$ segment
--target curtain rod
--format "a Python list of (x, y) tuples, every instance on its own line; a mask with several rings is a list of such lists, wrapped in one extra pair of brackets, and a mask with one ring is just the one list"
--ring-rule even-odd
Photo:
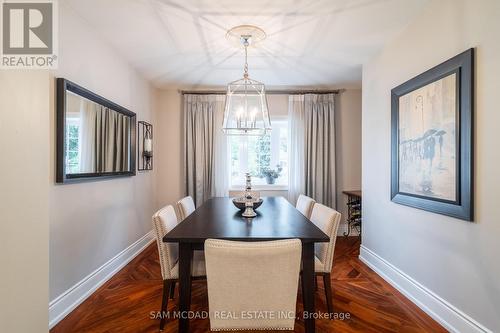
[[(288, 95), (316, 94), (339, 94), (345, 91), (345, 89), (338, 89), (334, 90), (266, 90), (266, 94), (273, 95), (279, 94)], [(192, 91), (186, 90), (178, 90), (179, 93), (183, 95), (185, 94), (202, 95), (226, 95), (226, 90), (196, 90)]]

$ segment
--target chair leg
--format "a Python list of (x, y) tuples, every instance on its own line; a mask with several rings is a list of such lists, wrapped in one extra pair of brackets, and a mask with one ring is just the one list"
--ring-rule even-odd
[(333, 313), (332, 299), (331, 280), (330, 273), (327, 273), (323, 275), (323, 279), (325, 291), (326, 300), (327, 304), (328, 312), (332, 317)]
[(302, 272), (299, 277), (300, 281), (300, 286), (302, 298), (302, 302), (303, 301), (304, 293), (304, 281), (302, 277)]
[(165, 324), (165, 319), (166, 321), (165, 314), (166, 309), (167, 311), (168, 305), (168, 293), (169, 293), (172, 282), (171, 280), (164, 280), (163, 286), (162, 301), (161, 309), (160, 326), (160, 331), (163, 331)]
[(170, 299), (174, 299), (175, 290), (176, 282), (175, 280), (174, 280), (171, 285), (170, 288)]

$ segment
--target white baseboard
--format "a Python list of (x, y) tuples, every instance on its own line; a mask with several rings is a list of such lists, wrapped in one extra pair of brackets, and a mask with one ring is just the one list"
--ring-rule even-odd
[(115, 256), (103, 265), (90, 274), (60, 295), (49, 303), (49, 330), (53, 327), (107, 281), (122, 268), (140, 253), (149, 245), (154, 241), (154, 235), (152, 230)]
[(367, 265), (389, 283), (397, 289), (420, 308), (438, 322), (451, 332), (492, 333), (492, 331), (488, 329), (421, 284), (369, 249), (361, 245), (359, 259)]

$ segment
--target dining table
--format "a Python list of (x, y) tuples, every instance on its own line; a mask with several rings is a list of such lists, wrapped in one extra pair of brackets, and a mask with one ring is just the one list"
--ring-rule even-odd
[(328, 242), (329, 238), (326, 234), (293, 206), (283, 197), (263, 197), (263, 204), (256, 210), (257, 216), (251, 219), (242, 217), (240, 210), (234, 206), (230, 198), (210, 198), (202, 204), (197, 209), (163, 237), (163, 242), (179, 243), (179, 298), (178, 303), (179, 319), (178, 332), (189, 333), (189, 315), (191, 299), (191, 263), (194, 250), (203, 250), (205, 239), (218, 239), (236, 241), (267, 241), (289, 239), (300, 239), (302, 244), (302, 297), (303, 301), (305, 332), (310, 333), (315, 332), (315, 306), (314, 302), (315, 286), (314, 280), (315, 276), (314, 265), (315, 261), (314, 244), (320, 242)]

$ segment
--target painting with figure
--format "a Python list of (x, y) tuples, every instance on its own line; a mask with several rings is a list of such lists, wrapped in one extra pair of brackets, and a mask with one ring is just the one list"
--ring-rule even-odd
[(457, 196), (456, 180), (457, 166), (457, 144), (456, 140), (457, 134), (457, 74), (453, 73), (440, 79), (408, 93), (399, 98), (399, 126), (398, 130), (399, 160), (399, 191), (408, 194), (429, 197), (436, 199), (455, 201)]

